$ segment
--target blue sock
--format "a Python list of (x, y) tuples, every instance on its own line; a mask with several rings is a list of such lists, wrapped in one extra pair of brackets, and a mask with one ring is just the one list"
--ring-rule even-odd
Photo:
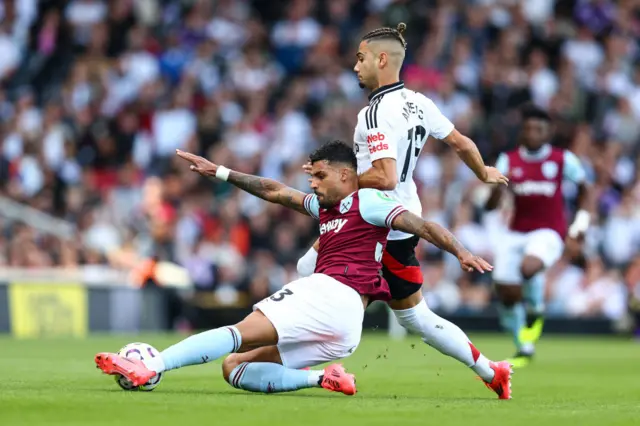
[(272, 393), (285, 392), (314, 387), (318, 387), (323, 371), (308, 371), (291, 369), (275, 363), (256, 362), (254, 363), (243, 363), (237, 366), (231, 373), (229, 377), (229, 383), (234, 387), (245, 390), (255, 392)]
[(519, 337), (520, 330), (525, 326), (526, 318), (526, 314), (524, 306), (522, 303), (517, 303), (511, 307), (507, 307), (501, 304), (499, 306), (499, 310), (500, 322), (503, 328), (504, 328), (511, 333), (515, 344), (518, 350), (520, 350), (522, 346)]
[(240, 348), (242, 342), (240, 333), (235, 327), (231, 326), (206, 331), (189, 337), (161, 352), (161, 359), (155, 364), (155, 358), (149, 368), (157, 372), (169, 370), (191, 365), (201, 364), (216, 360), (222, 356), (235, 352)]
[(544, 312), (544, 301), (545, 281), (545, 277), (543, 272), (538, 273), (528, 280), (525, 280), (523, 284), (523, 297), (527, 305), (527, 312), (535, 315), (542, 315)]

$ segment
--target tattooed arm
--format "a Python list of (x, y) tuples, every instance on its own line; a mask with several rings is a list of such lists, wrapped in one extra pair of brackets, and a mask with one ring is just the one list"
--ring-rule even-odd
[(231, 170), (227, 181), (237, 187), (264, 200), (290, 208), (304, 214), (309, 215), (304, 206), (304, 199), (307, 194), (287, 186), (282, 183), (275, 180), (242, 173)]
[(453, 234), (443, 227), (433, 222), (426, 221), (409, 211), (405, 211), (397, 216), (392, 223), (392, 228), (398, 230), (415, 235), (430, 242), (437, 247), (450, 253), (457, 257), (463, 269), (468, 271), (475, 270), (482, 272), (491, 270), (492, 266), (483, 259), (472, 254), (457, 240)]
[(217, 175), (219, 167), (222, 171), (223, 168), (213, 163), (200, 156), (177, 150), (177, 155), (191, 163), (190, 169), (205, 177), (222, 179), (247, 192), (264, 200), (290, 208), (306, 215), (310, 215), (304, 206), (305, 193), (289, 187), (275, 180), (242, 173), (233, 170), (225, 169), (226, 176), (223, 178)]
[(406, 211), (396, 217), (392, 224), (393, 229), (398, 230), (415, 235), (430, 242), (439, 248), (448, 252), (458, 257), (461, 254), (467, 251), (461, 243), (456, 239), (454, 235), (444, 228), (436, 223), (427, 221), (408, 211)]

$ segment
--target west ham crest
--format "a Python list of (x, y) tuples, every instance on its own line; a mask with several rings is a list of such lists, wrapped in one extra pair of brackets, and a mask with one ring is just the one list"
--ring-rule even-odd
[(353, 200), (352, 196), (349, 196), (341, 201), (339, 209), (341, 214), (343, 214), (349, 211), (352, 205), (353, 201)]
[(521, 168), (519, 167), (517, 167), (512, 170), (513, 177), (518, 178), (522, 177), (523, 172)]
[(552, 179), (556, 177), (558, 172), (558, 166), (555, 162), (549, 161), (547, 161), (543, 163), (541, 168), (543, 176), (548, 179)]

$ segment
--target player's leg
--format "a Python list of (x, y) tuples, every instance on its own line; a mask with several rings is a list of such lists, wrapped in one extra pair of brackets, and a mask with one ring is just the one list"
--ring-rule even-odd
[[(492, 383), (496, 375), (496, 365), (487, 359), (472, 343), (468, 337), (459, 327), (430, 310), (422, 295), (422, 274), (414, 251), (418, 241), (416, 237), (408, 239), (388, 241), (386, 250), (383, 256), (383, 275), (388, 282), (391, 290), (392, 298), (389, 304), (400, 324), (409, 330), (419, 334), (424, 342), (446, 355), (451, 356), (473, 370), (487, 383)], [(500, 381), (506, 373), (511, 371), (504, 365), (500, 372)]]
[(278, 342), (278, 335), (274, 326), (266, 316), (260, 311), (254, 311), (239, 323), (234, 326), (223, 327), (203, 332), (189, 337), (168, 348), (161, 352), (159, 357), (150, 358), (146, 364), (138, 363), (112, 353), (97, 353), (95, 360), (98, 367), (108, 374), (120, 374), (125, 376), (136, 386), (143, 384), (158, 373), (187, 366), (207, 363), (234, 352), (245, 351), (259, 347), (273, 345)]
[(289, 368), (282, 365), (282, 360), (277, 346), (268, 346), (243, 353), (231, 354), (224, 361), (222, 365), (223, 375), (226, 381), (234, 387), (248, 391), (268, 393), (275, 392), (284, 392), (321, 386), (324, 370), (304, 370)]
[(520, 267), (523, 280), (523, 297), (526, 307), (526, 323), (520, 331), (519, 338), (524, 348), (523, 352), (530, 356), (534, 354), (534, 345), (541, 336), (544, 322), (544, 308), (545, 276), (546, 270), (560, 259), (565, 244), (555, 231), (548, 229), (543, 229), (529, 233), (524, 251), (524, 258)]
[(316, 274), (299, 280), (287, 286), (291, 292), (288, 303), (278, 298), (264, 301), (255, 306), (270, 318), (278, 332), (279, 340), (277, 347), (263, 348), (246, 353), (231, 356), (222, 364), (225, 377), (232, 386), (246, 390), (260, 392), (283, 392), (313, 387), (321, 387), (351, 395), (355, 392), (355, 378), (338, 365), (332, 365), (322, 370), (301, 371), (300, 367), (308, 367), (343, 358), (351, 354), (357, 346), (360, 339), (364, 309), (360, 296), (350, 288), (325, 275)]
[[(516, 354), (520, 353), (522, 346), (519, 335), (520, 331), (525, 324), (526, 317), (525, 308), (523, 302), (521, 283), (522, 279), (520, 268), (522, 263), (524, 246), (526, 242), (526, 235), (508, 230), (500, 239), (500, 243), (495, 249), (495, 260), (492, 274), (495, 290), (499, 301), (498, 312), (501, 326), (510, 333), (516, 347)], [(515, 357), (511, 362), (516, 362)]]
[(315, 270), (318, 255), (319, 245), (319, 239), (317, 239), (312, 246), (303, 257), (298, 260), (297, 267), (297, 271), (300, 277), (305, 277), (309, 276), (313, 274)]
[(180, 368), (186, 366), (207, 363), (234, 352), (244, 352), (259, 347), (276, 344), (278, 340), (276, 329), (266, 316), (261, 311), (254, 311), (235, 326), (224, 327), (208, 331), (191, 336), (161, 352), (156, 368), (160, 371), (165, 371)]
[(516, 359), (525, 349), (523, 343), (520, 339), (520, 332), (524, 326), (526, 321), (526, 314), (522, 294), (522, 287), (519, 282), (509, 281), (500, 281), (494, 280), (494, 285), (499, 304), (498, 309), (499, 318), (501, 326), (511, 335), (516, 349)]
[(545, 278), (545, 267), (542, 259), (534, 255), (525, 255), (521, 267), (521, 272), (523, 280), (522, 289), (522, 296), (525, 307), (526, 317), (526, 321), (519, 333), (519, 339), (522, 343), (524, 353), (532, 355), (534, 351), (534, 345), (539, 339), (541, 335), (544, 322), (544, 300)]
[[(224, 378), (231, 385), (236, 388), (254, 392), (271, 393), (287, 392), (303, 389), (323, 387), (329, 390), (343, 392), (349, 394), (355, 393), (355, 376), (348, 374), (340, 364), (329, 365), (324, 369), (299, 368), (303, 366), (313, 366), (346, 357), (341, 352), (333, 353), (331, 344), (326, 342), (306, 342), (288, 345), (278, 347), (274, 346), (261, 348), (243, 354), (233, 354), (227, 357), (222, 365)], [(283, 365), (281, 352), (285, 353), (288, 360), (293, 367)]]

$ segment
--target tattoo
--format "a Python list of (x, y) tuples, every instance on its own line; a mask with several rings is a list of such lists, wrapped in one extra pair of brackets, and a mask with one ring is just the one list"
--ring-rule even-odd
[(437, 247), (450, 253), (457, 257), (467, 250), (456, 238), (451, 232), (434, 222), (425, 221), (418, 216), (408, 211), (405, 211), (395, 218), (392, 225), (393, 229), (403, 231), (417, 236), (428, 241)]
[(304, 199), (307, 194), (289, 187), (275, 180), (257, 176), (231, 171), (227, 181), (237, 187), (247, 192), (264, 200), (287, 207), (308, 215), (308, 213), (304, 207)]

